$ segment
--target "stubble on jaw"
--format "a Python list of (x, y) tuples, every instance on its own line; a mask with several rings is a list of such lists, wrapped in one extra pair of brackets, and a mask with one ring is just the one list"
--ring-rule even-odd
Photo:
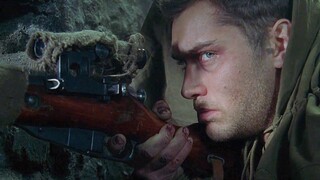
[[(270, 108), (275, 97), (275, 90), (273, 82), (275, 81), (273, 75), (268, 68), (263, 68), (262, 59), (253, 59), (249, 68), (249, 71), (239, 71), (237, 75), (244, 77), (238, 85), (243, 87), (224, 87), (224, 91), (228, 91), (232, 95), (229, 100), (231, 102), (231, 110), (226, 107), (222, 109), (222, 117), (209, 123), (207, 129), (207, 133), (210, 138), (216, 141), (224, 141), (234, 139), (242, 139), (257, 135), (263, 132), (267, 128), (270, 123), (269, 121), (270, 115)], [(213, 104), (206, 102), (210, 108)]]
[(240, 110), (237, 114), (232, 115), (240, 117), (239, 118), (233, 129), (236, 130), (235, 134), (238, 134), (240, 138), (245, 138), (253, 136), (260, 134), (268, 127), (269, 123), (269, 115), (273, 100), (275, 96), (275, 88), (274, 84), (275, 80), (275, 75), (271, 72), (267, 72), (271, 70), (265, 66), (268, 66), (262, 63), (267, 60), (261, 58), (252, 58), (252, 66), (251, 68), (252, 72), (245, 74), (244, 90), (245, 96), (239, 96), (238, 104), (237, 105)]

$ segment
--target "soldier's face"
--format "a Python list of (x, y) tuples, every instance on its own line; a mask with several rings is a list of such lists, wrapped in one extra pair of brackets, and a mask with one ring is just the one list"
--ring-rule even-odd
[(181, 60), (185, 63), (185, 73), (183, 85), (181, 92), (184, 97), (194, 101), (194, 107), (197, 112), (199, 122), (206, 124), (206, 132), (210, 138), (217, 141), (221, 141), (238, 138), (242, 138), (254, 135), (264, 130), (270, 123), (267, 119), (274, 93), (275, 77), (275, 70), (270, 56), (262, 57), (256, 57), (248, 41), (240, 29), (234, 26), (224, 25), (217, 23), (218, 13), (214, 6), (207, 1), (197, 1), (185, 10), (173, 20), (172, 35), (172, 51), (173, 55), (176, 59)]

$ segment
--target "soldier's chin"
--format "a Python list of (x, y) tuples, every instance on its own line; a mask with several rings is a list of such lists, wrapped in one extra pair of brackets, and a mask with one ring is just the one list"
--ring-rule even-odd
[(218, 142), (222, 142), (227, 141), (232, 139), (231, 134), (222, 127), (221, 126), (214, 123), (210, 123), (206, 125), (206, 133), (211, 140)]

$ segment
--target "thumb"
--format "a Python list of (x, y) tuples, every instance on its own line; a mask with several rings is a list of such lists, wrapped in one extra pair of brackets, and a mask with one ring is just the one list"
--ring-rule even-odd
[(168, 104), (165, 100), (160, 100), (156, 102), (153, 107), (152, 110), (160, 119), (166, 122), (170, 121), (172, 118), (172, 113), (170, 108)]

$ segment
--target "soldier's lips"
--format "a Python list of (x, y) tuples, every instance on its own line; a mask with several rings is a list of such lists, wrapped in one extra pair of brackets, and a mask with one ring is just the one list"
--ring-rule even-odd
[(220, 112), (216, 109), (211, 109), (201, 108), (203, 109), (198, 109), (197, 112), (199, 122), (204, 123), (208, 123), (213, 121), (218, 117), (219, 113)]

